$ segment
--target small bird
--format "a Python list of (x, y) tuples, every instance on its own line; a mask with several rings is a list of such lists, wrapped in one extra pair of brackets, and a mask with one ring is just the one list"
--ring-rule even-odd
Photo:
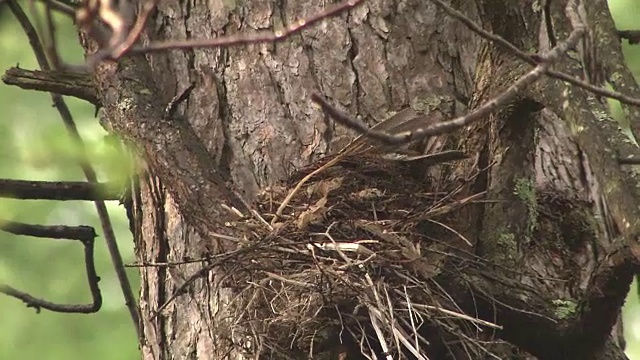
[[(429, 153), (430, 142), (428, 138), (422, 147), (423, 152), (415, 151), (410, 148), (416, 143), (415, 141), (399, 145), (386, 145), (362, 133), (342, 150), (341, 149), (340, 154), (352, 154), (366, 152), (376, 152), (381, 154), (382, 158), (392, 161), (402, 161), (407, 162), (420, 160), (425, 165), (431, 165), (448, 161), (459, 160), (465, 158), (464, 152), (453, 150), (435, 153)], [(431, 124), (440, 120), (439, 117), (431, 117), (419, 114), (413, 109), (409, 107), (398, 112), (370, 128), (372, 130), (383, 132), (394, 135), (427, 127)]]

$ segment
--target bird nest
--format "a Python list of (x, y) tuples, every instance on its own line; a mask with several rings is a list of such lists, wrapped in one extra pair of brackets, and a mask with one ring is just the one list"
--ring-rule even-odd
[(231, 225), (249, 231), (253, 238), (237, 249), (222, 266), (227, 279), (220, 286), (234, 289), (234, 303), (225, 335), (233, 334), (233, 345), (243, 344), (245, 351), (274, 358), (352, 359), (355, 352), (368, 358), (428, 358), (429, 334), (435, 332), (446, 337), (465, 337), (464, 330), (479, 325), (494, 326), (464, 314), (438, 284), (437, 278), (443, 271), (443, 264), (452, 251), (452, 245), (466, 242), (463, 236), (447, 224), (461, 208), (479, 196), (459, 198), (460, 186), (442, 191), (432, 190), (443, 187), (416, 176), (408, 164), (360, 154), (322, 161), (295, 174), (285, 186), (267, 189), (259, 196), (257, 217)]

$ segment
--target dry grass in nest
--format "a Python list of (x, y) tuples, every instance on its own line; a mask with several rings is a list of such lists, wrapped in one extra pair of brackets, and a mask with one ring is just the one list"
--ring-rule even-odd
[(225, 261), (224, 269), (228, 276), (221, 286), (235, 288), (231, 331), (237, 344), (239, 339), (247, 340), (252, 352), (279, 358), (341, 358), (347, 351), (336, 357), (335, 352), (340, 340), (350, 336), (365, 357), (377, 353), (377, 357), (427, 359), (427, 341), (423, 336), (424, 328), (435, 325), (439, 330), (451, 334), (457, 333), (466, 341), (463, 329), (497, 326), (463, 314), (433, 278), (441, 273), (443, 264), (449, 253), (448, 239), (464, 240), (461, 235), (445, 224), (454, 211), (479, 197), (457, 198), (454, 188), (439, 192), (430, 192), (435, 186), (415, 178), (407, 164), (360, 155), (346, 157), (335, 165), (323, 167), (290, 198), (280, 217), (273, 215), (302, 178), (320, 166), (307, 168), (292, 178), (289, 186), (265, 191), (259, 198), (259, 210), (262, 221), (251, 220), (233, 225), (250, 230), (254, 237), (229, 260)]

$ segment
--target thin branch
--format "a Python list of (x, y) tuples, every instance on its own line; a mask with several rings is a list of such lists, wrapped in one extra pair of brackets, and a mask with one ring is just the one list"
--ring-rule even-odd
[(119, 58), (131, 48), (139, 38), (151, 12), (155, 9), (158, 0), (148, 0), (144, 5), (132, 29), (129, 33), (124, 41), (115, 48), (112, 54), (112, 57)]
[[(92, 70), (99, 61), (110, 58), (117, 59), (113, 56), (114, 50), (126, 41), (128, 33), (135, 11), (132, 4), (126, 1), (118, 2), (107, 0), (101, 1), (83, 2), (83, 6), (79, 8), (76, 14), (76, 21), (82, 31), (88, 34), (101, 44), (106, 40), (107, 45), (88, 58), (86, 63)], [(101, 27), (101, 23), (106, 24), (110, 30), (110, 34)]]
[[(141, 333), (138, 310), (131, 286), (125, 270), (123, 261), (119, 251), (112, 224), (106, 207), (104, 201), (95, 201), (96, 208), (101, 224), (109, 253), (122, 290), (126, 305), (128, 309), (138, 337), (140, 339)], [(79, 134), (70, 112), (63, 99), (59, 94), (51, 93), (52, 100), (77, 148), (77, 151), (80, 156), (80, 165), (88, 181), (92, 183), (97, 183), (97, 175), (87, 159), (83, 141)], [(19, 5), (15, 0), (10, 0), (8, 3), (14, 15), (19, 22), (29, 39), (30, 44), (42, 70), (47, 71), (51, 69), (44, 52), (42, 45), (36, 32), (28, 18)]]
[[(44, 45), (44, 49), (49, 56), (48, 57), (53, 66), (51, 66), (55, 69), (60, 69), (60, 59), (57, 50), (56, 29), (55, 24), (53, 19), (52, 10), (51, 6), (47, 3), (45, 3), (45, 16), (47, 31), (48, 38)], [(44, 34), (41, 35), (44, 36)]]
[(80, 0), (55, 0), (58, 2), (64, 5), (75, 9), (82, 5), (82, 1)]
[(192, 39), (172, 41), (165, 41), (132, 48), (129, 54), (136, 54), (168, 50), (205, 48), (226, 47), (259, 43), (271, 43), (284, 40), (290, 36), (323, 20), (337, 15), (361, 4), (365, 0), (347, 0), (333, 6), (306, 19), (300, 19), (296, 21), (292, 25), (280, 30), (273, 32), (261, 32), (254, 34), (220, 37), (212, 39)]
[(99, 104), (96, 92), (89, 74), (64, 71), (45, 71), (29, 70), (13, 67), (6, 71), (1, 80), (6, 84), (17, 86), (23, 89), (30, 90), (45, 91), (67, 96), (72, 96), (87, 101), (96, 106)]
[(186, 259), (181, 261), (169, 262), (147, 262), (137, 263), (125, 264), (125, 267), (130, 268), (158, 267), (175, 267), (187, 264), (200, 263), (206, 262), (212, 258), (210, 257), (206, 258), (192, 259)]
[(536, 54), (532, 54), (522, 51), (510, 42), (498, 35), (485, 30), (461, 12), (448, 5), (441, 0), (429, 0), (451, 17), (460, 21), (472, 31), (479, 35), (481, 37), (497, 44), (505, 48), (514, 55), (532, 65), (536, 66), (537, 62), (535, 59)]
[(617, 32), (618, 36), (622, 39), (627, 39), (629, 44), (631, 45), (635, 45), (640, 43), (640, 30), (618, 30)]
[(83, 8), (78, 14), (78, 22), (83, 30), (89, 33), (97, 34), (95, 15), (113, 30), (108, 46), (94, 53), (87, 61), (88, 68), (92, 68), (99, 62), (106, 59), (117, 59), (127, 55), (140, 54), (170, 50), (224, 47), (262, 43), (273, 43), (284, 40), (290, 36), (323, 20), (337, 15), (361, 4), (365, 0), (346, 0), (308, 18), (295, 21), (291, 26), (271, 32), (259, 32), (255, 34), (227, 36), (210, 39), (192, 39), (156, 42), (146, 45), (137, 46), (133, 45), (137, 40), (147, 21), (149, 15), (155, 7), (157, 0), (149, 0), (145, 4), (131, 30), (126, 32), (131, 22), (127, 20), (131, 14), (126, 14), (112, 7), (110, 2), (104, 1), (96, 8)]
[(27, 36), (29, 42), (32, 49), (34, 49), (34, 54), (38, 63), (42, 69), (46, 71), (50, 70), (45, 52), (40, 50), (42, 46), (40, 43), (39, 37), (36, 30), (29, 20), (26, 14), (20, 6), (15, 0), (8, 0), (7, 3), (10, 9), (23, 28), (23, 30)]
[[(471, 30), (483, 38), (493, 42), (505, 48), (515, 56), (532, 65), (537, 65), (536, 55), (524, 52), (500, 36), (487, 31), (460, 12), (454, 9), (440, 0), (430, 0), (437, 6), (450, 16), (460, 21)], [(586, 90), (600, 96), (611, 98), (630, 105), (640, 106), (640, 99), (626, 95), (622, 93), (596, 86), (567, 74), (551, 69), (547, 69), (546, 74), (551, 77), (561, 80)]]
[(212, 270), (229, 260), (234, 258), (240, 254), (253, 252), (258, 250), (262, 244), (257, 242), (249, 246), (241, 248), (240, 249), (216, 256), (216, 260), (204, 266), (186, 279), (173, 293), (164, 303), (159, 306), (155, 313), (151, 315), (150, 320), (156, 317), (170, 304), (179, 296), (185, 293), (188, 287), (197, 280), (204, 277)]
[(618, 163), (621, 165), (640, 165), (640, 158), (618, 158)]
[(75, 18), (75, 7), (73, 6), (68, 5), (62, 2), (60, 2), (53, 0), (42, 0), (45, 4), (49, 6), (54, 10), (64, 14), (73, 18)]
[(506, 104), (524, 89), (539, 80), (553, 63), (570, 48), (574, 47), (585, 32), (585, 27), (573, 13), (568, 9), (568, 15), (571, 19), (574, 29), (566, 40), (560, 43), (546, 54), (538, 55), (539, 63), (533, 70), (523, 76), (504, 91), (494, 98), (467, 115), (451, 120), (438, 123), (427, 127), (395, 134), (391, 134), (385, 131), (379, 131), (370, 129), (360, 121), (352, 118), (347, 114), (334, 107), (325, 99), (317, 94), (312, 94), (311, 99), (319, 105), (326, 114), (342, 125), (381, 142), (388, 144), (404, 144), (430, 136), (448, 133), (486, 117), (498, 108)]
[(48, 200), (86, 200), (90, 201), (101, 200), (120, 200), (121, 195), (116, 185), (111, 183), (65, 182), (39, 181), (33, 181), (6, 179), (0, 179), (0, 197), (6, 198), (23, 199)]
[(101, 307), (102, 303), (101, 294), (99, 299), (94, 297), (94, 303), (85, 305), (83, 304), (60, 304), (52, 302), (39, 298), (34, 297), (25, 292), (19, 290), (4, 284), (0, 284), (0, 293), (16, 298), (23, 301), (27, 307), (35, 308), (38, 314), (42, 308), (55, 312), (66, 313), (96, 313)]
[(0, 220), (0, 230), (19, 235), (24, 235), (57, 239), (67, 239), (81, 241), (84, 247), (84, 252), (85, 268), (88, 282), (92, 298), (92, 304), (60, 304), (34, 297), (26, 293), (4, 284), (0, 284), (0, 293), (22, 300), (29, 307), (34, 307), (38, 313), (43, 308), (51, 311), (65, 313), (95, 313), (101, 308), (102, 302), (102, 298), (98, 283), (100, 279), (97, 275), (95, 268), (94, 257), (94, 241), (96, 234), (93, 228), (86, 226), (48, 226), (27, 224)]
[(29, 236), (43, 238), (78, 240), (84, 242), (93, 239), (97, 236), (94, 229), (88, 226), (71, 226), (59, 225), (51, 226), (28, 224), (0, 219), (0, 230), (11, 234)]

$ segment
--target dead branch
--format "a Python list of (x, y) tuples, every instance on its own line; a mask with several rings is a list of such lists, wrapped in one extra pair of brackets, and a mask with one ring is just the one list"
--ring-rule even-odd
[[(524, 52), (500, 36), (487, 31), (460, 12), (451, 7), (440, 0), (429, 0), (444, 11), (450, 16), (460, 21), (471, 30), (480, 36), (501, 46), (507, 50), (513, 55), (530, 64), (536, 67), (537, 63), (535, 55)], [(597, 95), (614, 99), (626, 104), (640, 106), (640, 98), (627, 95), (618, 91), (614, 91), (598, 86), (594, 85), (565, 73), (548, 68), (545, 73), (550, 77), (555, 78), (584, 89)]]
[(371, 130), (365, 125), (329, 104), (324, 98), (317, 94), (312, 94), (311, 99), (319, 105), (326, 114), (342, 125), (383, 143), (395, 145), (406, 144), (410, 142), (420, 140), (430, 136), (448, 133), (486, 117), (498, 108), (505, 105), (525, 88), (539, 80), (544, 74), (547, 68), (565, 51), (567, 46), (579, 39), (583, 30), (572, 33), (568, 40), (555, 48), (547, 55), (542, 55), (539, 65), (527, 74), (523, 76), (506, 90), (469, 114), (455, 119), (442, 122), (423, 128), (392, 134), (382, 131)]
[(84, 241), (95, 238), (97, 235), (92, 227), (84, 226), (67, 226), (61, 225), (53, 226), (35, 225), (11, 221), (0, 219), (0, 230), (16, 235), (21, 235), (44, 238), (59, 239), (66, 239)]
[(75, 17), (76, 9), (76, 5), (74, 4), (67, 3), (67, 4), (61, 1), (51, 0), (43, 0), (43, 1), (47, 6), (51, 7), (51, 9), (61, 13), (72, 18), (73, 20)]
[(320, 105), (324, 112), (340, 124), (357, 132), (371, 138), (387, 144), (404, 144), (431, 136), (448, 133), (486, 117), (498, 108), (505, 105), (527, 87), (539, 80), (546, 72), (549, 67), (555, 62), (568, 50), (574, 47), (586, 31), (576, 12), (568, 7), (567, 14), (574, 28), (566, 40), (560, 43), (546, 54), (537, 55), (537, 66), (519, 79), (497, 96), (472, 112), (464, 116), (425, 127), (403, 132), (396, 134), (390, 134), (384, 131), (371, 130), (359, 121), (332, 106), (324, 98), (317, 94), (311, 96), (312, 101)]
[(0, 284), (0, 293), (22, 300), (29, 307), (34, 307), (38, 313), (43, 308), (54, 312), (71, 313), (92, 313), (96, 312), (101, 308), (102, 302), (101, 294), (98, 283), (99, 279), (95, 271), (93, 248), (94, 250), (94, 240), (97, 235), (92, 227), (84, 226), (50, 226), (36, 225), (0, 220), (0, 230), (17, 235), (21, 235), (55, 239), (67, 239), (80, 241), (84, 247), (84, 252), (85, 268), (88, 282), (93, 302), (90, 304), (60, 304), (34, 297), (26, 293), (4, 284)]
[(640, 30), (618, 30), (617, 32), (618, 36), (622, 39), (627, 39), (629, 44), (631, 45), (635, 45), (639, 43), (640, 43)]
[(81, 73), (57, 71), (35, 71), (13, 67), (5, 71), (2, 79), (5, 84), (17, 86), (23, 89), (30, 90), (45, 91), (67, 96), (72, 96), (89, 102), (94, 105), (99, 105), (96, 93), (89, 74), (87, 73)]
[(87, 200), (91, 201), (100, 200), (120, 200), (121, 195), (117, 185), (110, 183), (64, 182), (38, 181), (31, 181), (7, 179), (0, 179), (0, 197), (19, 199), (56, 200), (62, 201), (69, 200)]
[(265, 32), (253, 34), (221, 37), (212, 39), (190, 39), (158, 42), (143, 46), (132, 46), (139, 36), (150, 12), (155, 6), (155, 1), (149, 0), (145, 5), (138, 20), (130, 32), (125, 28), (131, 24), (125, 20), (125, 14), (121, 14), (111, 5), (110, 1), (103, 0), (99, 9), (90, 9), (80, 17), (80, 23), (86, 26), (91, 26), (94, 14), (110, 26), (114, 33), (111, 38), (109, 47), (102, 49), (89, 60), (90, 65), (105, 59), (117, 59), (126, 54), (138, 54), (170, 50), (223, 47), (261, 43), (265, 43), (281, 41), (298, 32), (323, 20), (337, 15), (355, 7), (363, 2), (363, 0), (348, 0), (332, 6), (325, 10), (308, 18), (295, 21), (289, 26), (274, 32)]

